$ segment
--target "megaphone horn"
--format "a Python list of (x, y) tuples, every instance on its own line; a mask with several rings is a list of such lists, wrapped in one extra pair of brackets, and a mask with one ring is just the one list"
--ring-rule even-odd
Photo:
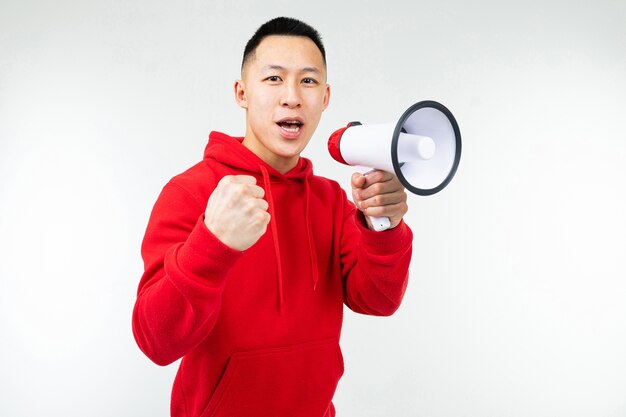
[[(364, 125), (359, 122), (351, 122), (345, 127), (337, 130), (329, 137), (328, 148), (331, 156), (339, 162), (356, 167), (363, 173), (376, 169), (394, 173), (409, 192), (420, 195), (433, 195), (447, 186), (454, 176), (459, 165), (461, 152), (461, 137), (459, 127), (452, 113), (443, 105), (434, 101), (421, 101), (409, 107), (396, 123)], [(379, 217), (374, 223), (375, 230), (384, 230), (389, 227), (389, 219)]]

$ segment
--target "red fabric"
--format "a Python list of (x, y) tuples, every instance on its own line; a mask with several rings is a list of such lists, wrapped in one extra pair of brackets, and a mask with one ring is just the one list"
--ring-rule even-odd
[[(311, 162), (303, 157), (294, 169), (283, 176), (240, 144), (241, 138), (232, 138), (222, 133), (212, 132), (202, 161), (167, 183), (154, 206), (142, 245), (145, 270), (140, 282), (133, 317), (133, 333), (140, 348), (155, 364), (166, 365), (182, 357), (172, 392), (171, 413), (174, 417), (270, 416), (329, 417), (335, 414), (331, 400), (343, 371), (343, 361), (339, 345), (344, 303), (359, 314), (391, 315), (399, 306), (406, 288), (411, 251), (412, 233), (403, 222), (394, 229), (379, 233), (368, 230), (362, 217), (336, 182), (313, 175)], [(259, 185), (272, 195), (273, 226), (248, 250), (240, 252), (223, 245), (205, 226), (203, 216), (208, 198), (220, 178), (230, 174), (254, 175)]]

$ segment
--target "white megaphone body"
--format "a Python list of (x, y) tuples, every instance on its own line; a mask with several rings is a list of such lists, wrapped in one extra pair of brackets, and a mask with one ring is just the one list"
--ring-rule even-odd
[[(440, 103), (433, 101), (423, 101), (415, 104), (407, 109), (397, 122), (373, 125), (364, 125), (359, 122), (351, 122), (347, 126), (336, 131), (329, 137), (328, 148), (331, 156), (339, 162), (356, 167), (363, 175), (376, 169), (394, 173), (409, 192), (420, 195), (430, 195), (438, 192), (447, 186), (455, 174), (460, 160), (461, 150), (461, 139), (459, 127), (452, 113)], [(376, 232), (386, 230), (391, 226), (387, 217), (369, 217)]]

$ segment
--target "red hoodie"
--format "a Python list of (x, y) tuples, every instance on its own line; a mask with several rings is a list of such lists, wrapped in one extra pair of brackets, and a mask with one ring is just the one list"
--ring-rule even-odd
[[(403, 221), (394, 229), (379, 233), (366, 229), (363, 217), (336, 182), (313, 175), (311, 161), (301, 157), (297, 166), (286, 174), (279, 173), (242, 145), (241, 139), (212, 131), (202, 161), (171, 180), (163, 189), (153, 209), (142, 246), (145, 271), (140, 282), (132, 322), (135, 339), (143, 352), (158, 365), (166, 365), (182, 357), (172, 392), (171, 416), (192, 417), (319, 417), (336, 415), (331, 400), (343, 371), (343, 361), (339, 345), (344, 303), (355, 312), (373, 315), (390, 315), (398, 308), (406, 288), (413, 235)], [(271, 217), (267, 231), (252, 247), (242, 252), (227, 247), (206, 228), (203, 217), (209, 196), (223, 175), (252, 175), (265, 191)]]

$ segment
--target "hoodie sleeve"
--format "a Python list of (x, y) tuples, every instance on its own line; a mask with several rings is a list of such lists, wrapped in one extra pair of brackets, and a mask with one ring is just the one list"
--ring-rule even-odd
[(352, 310), (358, 313), (380, 316), (387, 316), (393, 314), (399, 307), (405, 292), (408, 281), (408, 271), (412, 253), (412, 232), (404, 221), (392, 229), (381, 232), (372, 231), (367, 228), (365, 219), (362, 213), (346, 198), (344, 203), (343, 222), (343, 230), (341, 240), (341, 263), (344, 287), (344, 302)]
[(204, 223), (204, 209), (188, 192), (171, 181), (164, 188), (154, 206), (144, 238), (141, 249), (145, 267), (139, 286), (132, 321), (133, 333), (138, 346), (151, 360), (160, 365), (166, 365), (178, 359), (205, 339), (213, 327), (219, 314), (225, 278), (232, 265), (239, 259), (242, 253), (226, 246), (207, 229)]

